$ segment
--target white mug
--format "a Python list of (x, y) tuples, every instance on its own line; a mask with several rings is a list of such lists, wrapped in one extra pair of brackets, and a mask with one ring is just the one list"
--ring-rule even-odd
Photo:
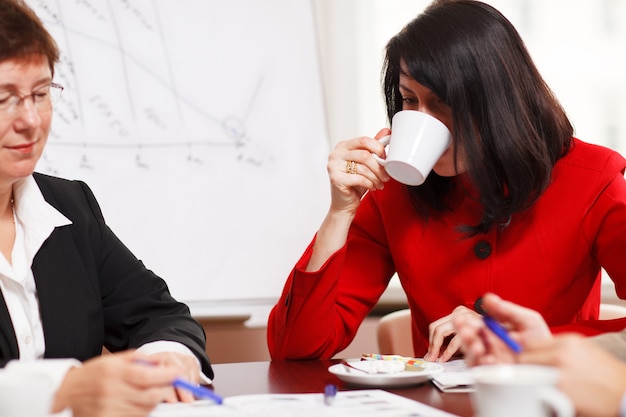
[(441, 157), (452, 141), (452, 137), (446, 126), (436, 118), (426, 113), (412, 110), (403, 110), (395, 114), (392, 119), (391, 135), (381, 139), (381, 143), (388, 147), (387, 158), (383, 159), (374, 155), (379, 164), (383, 165), (389, 176), (402, 183), (408, 185), (417, 186), (423, 183), (437, 161)]
[(44, 376), (31, 373), (23, 373), (6, 370), (0, 370), (0, 416), (39, 417), (45, 417), (49, 415), (51, 409), (54, 392), (53, 391), (52, 381)]
[(519, 364), (504, 364), (500, 365), (488, 365), (475, 367), (471, 370), (476, 390), (471, 395), (476, 417), (552, 417), (574, 417), (575, 413), (573, 404), (569, 398), (555, 387), (561, 375), (556, 368), (546, 366)]

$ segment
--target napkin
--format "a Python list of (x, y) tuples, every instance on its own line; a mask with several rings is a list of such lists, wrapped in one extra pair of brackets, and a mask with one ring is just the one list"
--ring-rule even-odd
[(442, 372), (433, 375), (432, 380), (433, 384), (443, 392), (471, 392), (475, 390), (473, 377), (464, 360), (460, 359), (447, 362), (442, 362), (438, 363), (444, 368)]

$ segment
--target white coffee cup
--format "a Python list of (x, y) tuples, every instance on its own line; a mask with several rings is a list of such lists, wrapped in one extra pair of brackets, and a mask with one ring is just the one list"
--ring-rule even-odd
[(573, 404), (567, 396), (557, 389), (556, 385), (560, 377), (559, 371), (555, 368), (546, 366), (519, 364), (503, 364), (499, 365), (488, 365), (475, 367), (471, 370), (476, 389), (471, 395), (476, 417), (552, 417), (574, 417), (575, 413)]
[(44, 376), (30, 373), (22, 373), (6, 370), (0, 370), (0, 416), (39, 417), (46, 417), (50, 414), (53, 396), (53, 388), (51, 379)]
[(446, 126), (436, 118), (426, 113), (412, 110), (403, 110), (395, 114), (392, 119), (391, 135), (385, 137), (380, 140), (382, 144), (388, 147), (386, 160), (374, 155), (377, 161), (384, 167), (389, 176), (402, 183), (408, 185), (417, 186), (423, 183), (437, 161), (441, 157), (452, 141), (452, 137)]

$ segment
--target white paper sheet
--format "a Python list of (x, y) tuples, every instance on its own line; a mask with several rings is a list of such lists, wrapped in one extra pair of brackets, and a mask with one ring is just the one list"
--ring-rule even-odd
[(150, 417), (262, 417), (343, 417), (349, 415), (363, 417), (374, 416), (397, 417), (459, 417), (422, 403), (382, 390), (358, 390), (338, 392), (332, 405), (325, 405), (323, 394), (268, 394), (235, 396), (226, 398), (223, 405), (216, 405), (206, 401), (200, 401), (190, 404), (161, 404), (151, 413)]
[(443, 392), (471, 392), (475, 390), (473, 378), (465, 361), (461, 359), (440, 363), (444, 368), (443, 372), (433, 375), (432, 381), (435, 386)]

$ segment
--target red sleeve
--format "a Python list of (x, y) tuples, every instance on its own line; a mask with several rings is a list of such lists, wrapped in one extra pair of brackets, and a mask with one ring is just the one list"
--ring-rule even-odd
[(279, 300), (271, 312), (268, 323), (268, 346), (272, 359), (329, 359), (349, 345), (363, 320), (379, 299), (395, 270), (386, 241), (385, 231), (375, 201), (369, 196), (362, 201), (349, 233), (346, 245), (330, 257), (317, 272), (304, 272), (314, 247), (311, 243), (289, 276)]
[[(271, 356), (273, 360), (290, 359), (303, 359), (330, 358), (338, 351), (349, 344), (351, 338), (341, 336), (346, 329), (335, 330), (332, 325), (335, 305), (337, 278), (344, 262), (345, 248), (334, 254), (319, 271), (313, 272), (303, 271), (311, 257), (313, 243), (311, 243), (290, 274), (283, 290), (281, 297), (270, 313), (268, 324), (268, 345)], [(345, 327), (358, 327), (359, 323), (347, 323)]]
[(618, 172), (609, 183), (593, 204), (589, 214), (584, 220), (584, 229), (593, 241), (593, 251), (600, 264), (614, 283), (617, 295), (622, 299), (626, 298), (626, 262), (625, 258), (626, 238), (626, 183), (622, 172)]
[(626, 329), (626, 316), (625, 318), (621, 318), (609, 320), (600, 320), (584, 321), (574, 324), (570, 324), (552, 327), (551, 329), (554, 334), (563, 333), (570, 333), (572, 332), (581, 334), (587, 336), (594, 336), (602, 333), (613, 332), (619, 332)]

